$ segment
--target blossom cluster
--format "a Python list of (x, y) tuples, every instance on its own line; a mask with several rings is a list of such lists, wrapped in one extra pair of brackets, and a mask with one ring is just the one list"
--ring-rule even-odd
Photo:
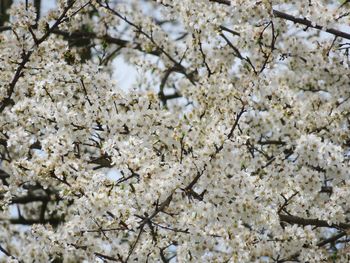
[[(349, 157), (350, 143), (349, 34), (340, 30), (342, 25), (349, 23), (349, 4), (323, 0), (311, 1), (174, 0), (128, 1), (84, 0), (58, 0), (56, 9), (39, 18), (32, 4), (16, 3), (9, 9), (10, 19), (0, 30), (0, 251), (0, 261), (9, 262), (296, 262), (349, 262), (350, 203), (346, 201), (350, 195)], [(118, 68), (111, 63), (119, 57), (138, 71), (133, 87), (128, 88), (111, 77)]]

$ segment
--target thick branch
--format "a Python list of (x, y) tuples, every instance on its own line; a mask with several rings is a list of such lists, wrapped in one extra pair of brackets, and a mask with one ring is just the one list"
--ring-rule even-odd
[(307, 219), (300, 217), (291, 215), (287, 215), (279, 214), (279, 217), (282, 222), (285, 222), (291, 224), (295, 224), (305, 226), (309, 225), (319, 227), (339, 228), (342, 229), (348, 229), (350, 228), (350, 224), (346, 223), (333, 224), (329, 224), (328, 222), (324, 220), (314, 219)]
[(153, 50), (149, 52), (142, 50), (141, 45), (138, 43), (133, 43), (126, 40), (121, 39), (109, 36), (109, 35), (100, 36), (92, 32), (83, 32), (81, 31), (71, 32), (60, 30), (54, 30), (53, 33), (57, 35), (60, 35), (66, 38), (71, 40), (74, 39), (79, 39), (84, 38), (92, 40), (95, 39), (101, 40), (106, 42), (107, 43), (111, 44), (115, 44), (122, 47), (126, 47), (129, 46), (140, 51), (159, 56), (161, 54), (160, 50)]
[(25, 204), (33, 202), (44, 202), (55, 201), (55, 199), (52, 199), (50, 196), (46, 195), (25, 195), (27, 196), (14, 197), (11, 199), (11, 203), (14, 204)]
[[(326, 32), (342, 38), (349, 39), (350, 41), (350, 34), (331, 28), (328, 29), (321, 26), (313, 23), (309, 20), (305, 18), (299, 18), (277, 10), (273, 10), (273, 15), (276, 17), (294, 22), (295, 23), (301, 24), (311, 28), (313, 28), (324, 31)], [(230, 6), (231, 4), (232, 3), (228, 0), (210, 0), (208, 1), (213, 2)]]
[(56, 226), (64, 221), (63, 220), (62, 218), (51, 218), (42, 220), (34, 219), (26, 219), (22, 217), (20, 218), (14, 218), (9, 220), (11, 224), (29, 225), (38, 224), (50, 224), (54, 226)]
[(221, 4), (227, 5), (231, 5), (231, 2), (228, 0), (208, 0), (211, 2), (215, 2)]
[(294, 16), (281, 12), (277, 10), (273, 10), (273, 14), (277, 17), (294, 22), (295, 23), (301, 24), (311, 28), (315, 28), (316, 29), (321, 30), (339, 37), (345, 38), (350, 40), (350, 34), (334, 29), (330, 28), (331, 29), (328, 29), (316, 24), (314, 24), (309, 20), (305, 18), (298, 18)]

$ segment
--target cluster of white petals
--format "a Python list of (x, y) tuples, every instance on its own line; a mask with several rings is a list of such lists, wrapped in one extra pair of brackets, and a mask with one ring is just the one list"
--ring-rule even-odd
[[(350, 34), (348, 30), (350, 1), (312, 0), (308, 1), (242, 0), (139, 0), (118, 1), (98, 0), (58, 0), (55, 9), (40, 17), (31, 1), (14, 4), (7, 11), (10, 19), (0, 26), (0, 262), (277, 262), (350, 262), (350, 157)], [(118, 60), (127, 62), (137, 73), (132, 89), (113, 79), (113, 73), (123, 67), (111, 62)]]

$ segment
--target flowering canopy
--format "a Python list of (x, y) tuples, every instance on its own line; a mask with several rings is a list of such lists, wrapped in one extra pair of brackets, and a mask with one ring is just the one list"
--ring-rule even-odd
[[(349, 166), (350, 126), (349, 34), (343, 24), (349, 24), (349, 1), (314, 0), (305, 1), (179, 0), (57, 0), (57, 8), (40, 18), (35, 6), (23, 1), (8, 9), (9, 19), (0, 26), (0, 180), (0, 251), (4, 262), (297, 262), (349, 262), (350, 194)], [(138, 70), (139, 76), (132, 89), (126, 90), (123, 84), (112, 80), (111, 74), (119, 69), (110, 63), (118, 56)]]

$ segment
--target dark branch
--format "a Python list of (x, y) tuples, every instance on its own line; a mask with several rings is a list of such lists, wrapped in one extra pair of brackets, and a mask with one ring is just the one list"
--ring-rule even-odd
[[(11, 97), (14, 92), (15, 87), (17, 83), (21, 76), (23, 76), (23, 71), (26, 65), (29, 61), (31, 56), (33, 53), (33, 49), (32, 49), (27, 52), (23, 51), (22, 58), (22, 60), (16, 70), (14, 76), (12, 80), (8, 85), (6, 97), (0, 102), (0, 112), (4, 112), (3, 111), (7, 106), (15, 104)], [(73, 1), (65, 7), (62, 13), (58, 19), (56, 21), (41, 38), (36, 40), (35, 42), (35, 46), (37, 46), (44, 42), (51, 35), (52, 31), (56, 29), (59, 25), (65, 21), (65, 19), (67, 12), (71, 9), (75, 2), (76, 1)]]
[(0, 245), (0, 251), (3, 253), (8, 257), (12, 257), (10, 253)]
[(350, 40), (350, 34), (334, 29), (330, 28), (330, 29), (325, 28), (319, 25), (313, 23), (309, 20), (305, 18), (298, 18), (294, 16), (281, 12), (277, 10), (273, 10), (273, 14), (277, 17), (294, 22), (295, 23), (301, 24), (311, 28), (315, 28), (316, 29), (321, 30), (339, 37), (345, 38)]
[[(350, 40), (350, 34), (331, 28), (328, 29), (321, 26), (313, 23), (309, 20), (305, 18), (298, 18), (294, 16), (287, 14), (277, 10), (273, 10), (273, 15), (276, 17), (294, 22), (295, 23), (301, 24), (311, 28), (315, 28), (316, 29), (321, 30), (339, 37), (345, 38)], [(223, 4), (229, 6), (232, 4), (229, 0), (209, 0), (210, 2), (214, 2), (219, 4)]]
[(25, 195), (27, 196), (14, 197), (11, 199), (11, 203), (14, 204), (25, 204), (33, 202), (45, 202), (54, 201), (50, 196), (44, 195)]
[(49, 224), (53, 226), (57, 226), (59, 224), (63, 222), (63, 218), (51, 218), (42, 220), (34, 219), (26, 219), (22, 217), (18, 218), (13, 218), (8, 221), (12, 224), (28, 225), (39, 224)]
[(321, 247), (329, 243), (332, 243), (345, 236), (346, 234), (346, 232), (341, 232), (333, 236), (318, 243), (317, 246)]
[(333, 224), (329, 224), (328, 222), (324, 220), (314, 219), (307, 219), (300, 217), (291, 215), (287, 215), (279, 214), (279, 217), (282, 222), (285, 222), (291, 224), (295, 224), (305, 226), (312, 225), (310, 226), (321, 227), (325, 227), (343, 229), (348, 229), (350, 228), (350, 224), (346, 223)]

